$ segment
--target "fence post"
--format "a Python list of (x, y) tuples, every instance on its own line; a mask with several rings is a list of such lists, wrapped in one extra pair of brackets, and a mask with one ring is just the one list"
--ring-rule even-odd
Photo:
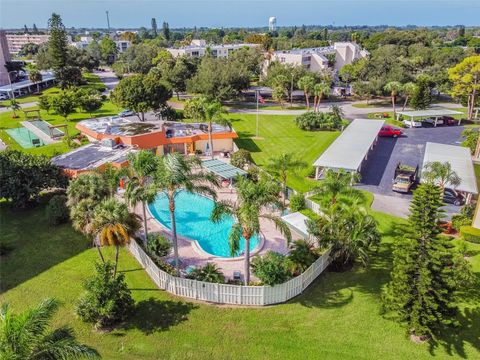
[(220, 284), (218, 283), (216, 283), (217, 299), (217, 303), (221, 302), (220, 301), (220, 293), (219, 288)]
[(238, 304), (243, 304), (243, 286), (239, 286), (239, 293)]
[(261, 301), (261, 305), (265, 305), (265, 286), (262, 286), (261, 289), (262, 289), (261, 296), (262, 294)]

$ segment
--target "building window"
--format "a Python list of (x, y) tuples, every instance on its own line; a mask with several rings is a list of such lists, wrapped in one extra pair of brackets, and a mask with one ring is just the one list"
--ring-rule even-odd
[(281, 63), (285, 63), (286, 60), (285, 57), (281, 57), (280, 60)]
[(192, 51), (192, 56), (194, 57), (198, 57), (199, 55), (199, 51)]

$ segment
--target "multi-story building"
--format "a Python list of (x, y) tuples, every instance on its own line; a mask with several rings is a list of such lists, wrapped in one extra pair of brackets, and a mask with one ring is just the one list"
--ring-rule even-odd
[(196, 57), (202, 57), (208, 52), (214, 57), (219, 57), (224, 58), (228, 57), (230, 53), (238, 49), (245, 47), (257, 47), (261, 44), (251, 44), (247, 43), (235, 44), (213, 45), (207, 45), (205, 40), (192, 40), (190, 45), (177, 48), (168, 48), (167, 50), (175, 57), (179, 56)]
[(11, 61), (11, 57), (8, 46), (6, 35), (4, 31), (0, 29), (0, 86), (1, 86), (9, 84), (9, 75), (7, 70), (5, 66), (7, 62)]
[[(74, 42), (71, 43), (71, 45), (76, 47), (79, 49), (86, 49), (93, 40), (91, 37), (87, 39), (87, 37), (82, 37), (80, 41)], [(115, 43), (117, 48), (118, 52), (121, 53), (125, 52), (131, 45), (131, 41), (121, 40), (114, 40)]]
[(19, 52), (23, 45), (29, 43), (33, 43), (39, 45), (45, 43), (49, 40), (49, 35), (29, 34), (13, 34), (7, 33), (6, 36), (10, 53), (15, 54)]

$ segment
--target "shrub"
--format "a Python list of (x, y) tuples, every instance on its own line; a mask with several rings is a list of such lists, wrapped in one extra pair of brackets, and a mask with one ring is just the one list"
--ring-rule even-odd
[(192, 279), (213, 283), (224, 283), (225, 279), (223, 274), (219, 268), (213, 263), (208, 263), (204, 266), (199, 268), (194, 269), (188, 277)]
[(252, 181), (254, 182), (258, 182), (260, 178), (260, 171), (258, 167), (249, 167), (249, 168), (247, 172), (247, 178)]
[(95, 324), (95, 327), (101, 327), (110, 326), (116, 323), (123, 321), (133, 312), (134, 306), (134, 301), (125, 281), (124, 274), (118, 274), (113, 278), (113, 273), (114, 265), (109, 262), (104, 263), (95, 263), (96, 273), (85, 282), (84, 286), (86, 293), (80, 297), (76, 309), (76, 313), (83, 321)]
[(230, 161), (231, 165), (243, 169), (247, 163), (248, 164), (249, 164), (253, 162), (253, 160), (249, 151), (244, 149), (239, 149), (238, 151), (232, 154)]
[(149, 233), (147, 237), (147, 244), (146, 249), (149, 254), (156, 257), (162, 257), (166, 256), (170, 253), (172, 246), (168, 239), (162, 235), (158, 233)]
[(473, 228), (472, 226), (462, 226), (460, 229), (460, 233), (463, 239), (470, 242), (480, 244), (480, 229)]
[(335, 130), (340, 129), (342, 125), (342, 121), (339, 117), (332, 113), (314, 112), (310, 111), (303, 114), (299, 116), (294, 120), (296, 124), (300, 129), (309, 131), (320, 130)]
[(290, 251), (288, 256), (289, 264), (291, 271), (296, 274), (302, 273), (304, 271), (314, 262), (317, 260), (318, 256), (312, 244), (305, 240), (297, 240), (290, 245)]
[(303, 194), (304, 193), (299, 193), (292, 195), (290, 198), (290, 209), (292, 212), (296, 212), (305, 209), (305, 198)]
[(254, 275), (258, 277), (264, 284), (272, 286), (278, 284), (280, 284), (288, 280), (291, 276), (286, 259), (286, 256), (272, 251), (268, 251), (264, 256), (257, 256), (253, 259), (251, 264)]
[(468, 204), (463, 207), (462, 208), (459, 214), (456, 214), (452, 216), (452, 226), (457, 230), (459, 230), (462, 226), (471, 225), (474, 216), (475, 210), (475, 206), (472, 204)]
[(54, 195), (49, 201), (46, 208), (46, 212), (47, 218), (50, 224), (54, 225), (58, 225), (67, 222), (69, 219), (69, 210), (67, 206), (67, 195)]

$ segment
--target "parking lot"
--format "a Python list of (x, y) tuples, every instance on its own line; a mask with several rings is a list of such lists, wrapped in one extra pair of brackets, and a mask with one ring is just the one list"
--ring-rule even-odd
[[(404, 135), (398, 138), (392, 138), (380, 137), (378, 143), (370, 153), (367, 161), (363, 164), (361, 173), (362, 177), (361, 183), (358, 187), (379, 195), (378, 198), (383, 200), (383, 206), (391, 206), (393, 211), (396, 207), (402, 207), (404, 212), (412, 196), (411, 194), (401, 194), (392, 191), (392, 182), (397, 164), (400, 162), (407, 165), (414, 166), (418, 165), (420, 170), (422, 165), (426, 142), (433, 142), (452, 145), (459, 145), (461, 141), (461, 134), (464, 129), (463, 126), (447, 126), (445, 127), (404, 129)], [(449, 204), (446, 208), (448, 213), (453, 213), (458, 212), (459, 208)], [(395, 202), (395, 198), (400, 200)], [(388, 204), (389, 200), (391, 200), (391, 204)]]

